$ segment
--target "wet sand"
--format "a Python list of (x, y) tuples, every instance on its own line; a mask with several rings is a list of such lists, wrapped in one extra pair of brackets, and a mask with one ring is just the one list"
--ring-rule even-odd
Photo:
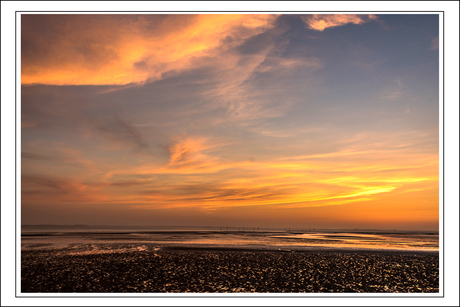
[(393, 293), (426, 292), (435, 293), (439, 292), (439, 253), (415, 252), (311, 251), (302, 252), (180, 248), (156, 250), (151, 247), (145, 250), (122, 252), (78, 253), (67, 250), (41, 250), (21, 252), (21, 293), (54, 292), (74, 292), (78, 293), (93, 292), (106, 293), (119, 292), (174, 293), (284, 293), (335, 293), (339, 292), (362, 293), (388, 292)]

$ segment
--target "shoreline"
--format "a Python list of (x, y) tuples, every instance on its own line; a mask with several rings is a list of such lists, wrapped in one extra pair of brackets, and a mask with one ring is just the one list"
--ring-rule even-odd
[(439, 250), (417, 249), (366, 248), (352, 247), (316, 246), (300, 246), (296, 245), (290, 246), (283, 245), (277, 246), (248, 246), (244, 247), (230, 246), (197, 245), (153, 243), (147, 242), (139, 242), (125, 243), (76, 243), (66, 244), (59, 246), (61, 244), (45, 243), (23, 243), (21, 249), (21, 253), (47, 251), (53, 251), (63, 253), (74, 251), (83, 251), (88, 252), (100, 250), (105, 250), (109, 252), (133, 252), (137, 250), (158, 251), (180, 251), (213, 252), (255, 252), (312, 253), (320, 252), (329, 253), (393, 253), (416, 254), (439, 254)]

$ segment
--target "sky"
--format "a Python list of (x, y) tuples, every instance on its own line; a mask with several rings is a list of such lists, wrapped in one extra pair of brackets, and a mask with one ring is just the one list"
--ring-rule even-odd
[(435, 14), (320, 14), (233, 14), (51, 15), (21, 14), (21, 224), (69, 224), (246, 227), (384, 229), (438, 230), (439, 221), (439, 17)]

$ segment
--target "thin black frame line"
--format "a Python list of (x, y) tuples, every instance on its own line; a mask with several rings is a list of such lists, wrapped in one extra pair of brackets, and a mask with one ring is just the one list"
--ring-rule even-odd
[(120, 12), (133, 13), (199, 13), (203, 12), (216, 13), (256, 13), (260, 12), (271, 13), (294, 13), (313, 12), (317, 12), (321, 13), (326, 12), (332, 13), (333, 12), (373, 12), (386, 13), (397, 12), (406, 13), (410, 12), (414, 13), (427, 12), (440, 13), (445, 11), (374, 11), (370, 10), (366, 11), (357, 11), (351, 10), (353, 11), (14, 11), (20, 13), (24, 13), (47, 12), (59, 12), (82, 13), (86, 12), (105, 13), (116, 13)]
[[(375, 298), (400, 299), (426, 298), (435, 299), (443, 298), (443, 296), (402, 296), (398, 297), (376, 296), (345, 296), (347, 297), (339, 296), (315, 296), (293, 295), (286, 293), (288, 295), (282, 296), (223, 296), (216, 296), (220, 293), (213, 293), (217, 295), (209, 296), (176, 296), (172, 298), (241, 298), (245, 299), (256, 298), (316, 298), (352, 298), (356, 299)], [(56, 296), (21, 296), (17, 298), (82, 298), (106, 299), (117, 298), (171, 298), (165, 294), (168, 293), (163, 293), (166, 295), (160, 296)]]
[[(251, 296), (247, 298), (265, 298), (269, 297), (278, 298), (362, 298), (439, 298), (445, 298), (445, 235), (445, 173), (445, 11), (429, 11), (442, 14), (443, 20), (443, 104), (443, 163), (442, 167), (443, 171), (443, 187), (442, 185), (443, 201), (442, 203), (443, 207), (443, 291), (442, 296), (402, 296), (398, 297), (376, 296), (338, 296), (334, 297), (330, 296), (306, 296), (302, 295), (276, 296)], [(47, 12), (45, 11), (15, 11), (15, 297), (18, 298), (170, 298), (171, 295), (165, 296), (18, 296), (17, 291), (17, 203), (17, 33), (17, 17), (18, 13), (27, 12)], [(234, 296), (176, 296), (173, 298), (235, 298)], [(119, 11), (53, 11), (56, 12), (121, 12)], [(391, 12), (428, 12), (426, 11), (378, 11), (378, 13)], [(369, 11), (340, 11), (343, 12), (371, 12)], [(253, 12), (251, 11), (227, 11), (230, 12)], [(297, 11), (275, 11), (278, 12), (299, 12)], [(332, 11), (313, 11), (316, 12), (334, 12)], [(236, 298), (245, 298), (245, 296), (237, 296)], [(137, 11), (124, 11), (127, 12), (139, 12)], [(175, 11), (178, 12), (188, 12), (186, 11)], [(219, 11), (208, 11), (211, 12), (221, 12)], [(156, 11), (160, 13), (165, 11)]]
[(443, 298), (445, 295), (445, 239), (445, 17), (443, 12), (443, 49), (443, 106), (443, 159), (443, 163), (442, 167), (443, 171), (443, 184), (442, 188), (443, 198)]
[(15, 297), (17, 298), (17, 269), (18, 269), (17, 264), (17, 238), (18, 240), (17, 231), (17, 207), (18, 209), (17, 202), (17, 89), (18, 85), (17, 84), (17, 17), (19, 13), (15, 12)]

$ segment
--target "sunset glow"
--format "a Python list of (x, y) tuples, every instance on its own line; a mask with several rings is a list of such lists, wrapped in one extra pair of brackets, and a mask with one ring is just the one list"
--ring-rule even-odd
[(358, 228), (438, 230), (439, 221), (439, 84), (438, 15), (378, 15), (370, 14), (302, 15), (238, 14), (48, 15), (22, 14), (21, 19), (21, 224), (83, 224), (247, 226), (253, 227)]

